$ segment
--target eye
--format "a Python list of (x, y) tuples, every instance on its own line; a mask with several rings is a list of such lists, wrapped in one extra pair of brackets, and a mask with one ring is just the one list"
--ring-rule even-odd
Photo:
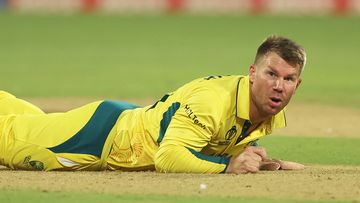
[(296, 80), (292, 77), (285, 77), (284, 80), (287, 81), (293, 81)]
[(275, 77), (276, 75), (274, 72), (270, 71), (268, 71), (268, 75), (272, 77)]

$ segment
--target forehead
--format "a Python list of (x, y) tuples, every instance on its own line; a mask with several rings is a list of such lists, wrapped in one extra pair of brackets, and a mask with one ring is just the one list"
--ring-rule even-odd
[(278, 72), (286, 74), (295, 74), (300, 75), (300, 66), (298, 65), (292, 65), (287, 62), (277, 54), (274, 52), (270, 52), (264, 56), (260, 64), (261, 67), (262, 65), (262, 68), (271, 69)]

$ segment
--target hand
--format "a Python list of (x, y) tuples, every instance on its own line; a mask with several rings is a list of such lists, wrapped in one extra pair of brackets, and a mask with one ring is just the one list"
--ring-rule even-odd
[(302, 164), (294, 162), (289, 161), (285, 161), (274, 159), (265, 159), (260, 165), (260, 170), (270, 170), (270, 171), (282, 169), (283, 170), (301, 170), (305, 168), (306, 167)]
[(258, 172), (260, 169), (261, 164), (263, 160), (266, 160), (266, 152), (264, 148), (261, 147), (247, 146), (244, 151), (239, 155), (230, 159), (230, 162), (226, 170), (226, 173), (233, 173), (237, 174), (246, 173), (250, 173), (248, 172), (254, 173)]

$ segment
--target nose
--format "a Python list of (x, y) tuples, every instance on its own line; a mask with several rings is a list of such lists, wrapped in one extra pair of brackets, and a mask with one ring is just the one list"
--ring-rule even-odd
[(278, 92), (282, 92), (283, 90), (283, 84), (284, 84), (282, 79), (278, 78), (280, 79), (278, 79), (275, 81), (275, 85), (274, 85), (273, 89)]

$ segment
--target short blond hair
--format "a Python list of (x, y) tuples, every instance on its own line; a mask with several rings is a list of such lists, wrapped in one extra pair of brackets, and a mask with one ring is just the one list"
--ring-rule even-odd
[(254, 63), (258, 64), (262, 57), (271, 52), (275, 52), (277, 54), (288, 63), (293, 66), (297, 66), (298, 65), (300, 69), (300, 74), (303, 70), (306, 62), (306, 53), (303, 47), (299, 45), (293, 41), (287, 38), (280, 36), (274, 35), (270, 35), (272, 36), (267, 37), (262, 44), (258, 47), (257, 52)]

